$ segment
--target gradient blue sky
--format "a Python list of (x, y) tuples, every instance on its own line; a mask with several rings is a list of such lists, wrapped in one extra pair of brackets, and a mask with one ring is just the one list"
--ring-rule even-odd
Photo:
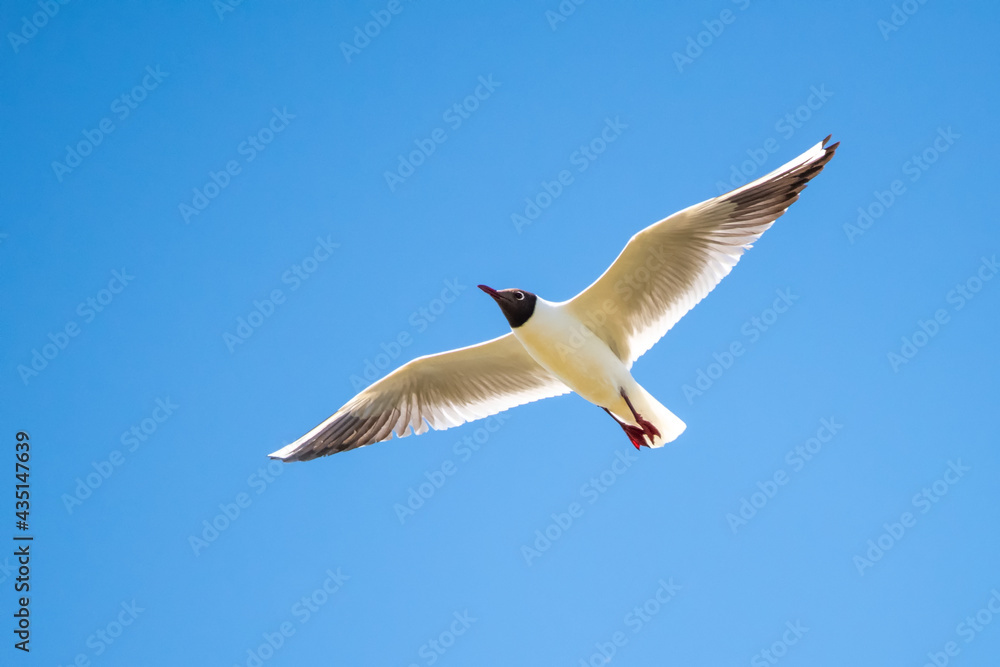
[[(615, 665), (924, 665), (935, 653), (962, 667), (994, 664), (1000, 649), (1000, 586), (996, 409), (1000, 280), (985, 280), (1000, 249), (992, 196), (997, 174), (998, 6), (990, 2), (910, 4), (893, 18), (893, 3), (712, 2), (672, 6), (587, 2), (557, 23), (558, 2), (433, 4), (416, 1), (280, 5), (246, 2), (222, 13), (210, 2), (61, 5), (37, 32), (25, 27), (40, 5), (21, 0), (2, 7), (0, 219), (4, 465), (1, 541), (13, 534), (13, 437), (19, 429), (31, 433), (33, 651), (21, 656), (4, 626), (3, 664), (176, 665), (394, 665), (599, 665), (613, 649)], [(507, 323), (475, 283), (526, 288), (553, 300), (567, 299), (601, 273), (635, 231), (732, 183), (733, 169), (763, 175), (831, 133), (843, 143), (835, 159), (721, 285), (633, 367), (636, 378), (689, 425), (668, 449), (638, 454), (602, 411), (573, 395), (536, 403), (483, 422), (309, 462), (268, 467), (267, 454), (313, 427), (353, 395), (352, 375), (502, 334)], [(517, 229), (511, 219), (565, 169), (573, 179), (531, 224)], [(433, 136), (445, 140), (402, 183), (386, 184), (399, 159)], [(10, 627), (15, 597), (9, 557), (0, 558), (0, 606)], [(277, 289), (279, 301), (240, 344), (225, 341)], [(392, 20), (347, 60), (343, 47), (374, 17)], [(593, 161), (579, 153), (609, 122), (619, 133)], [(411, 516), (397, 511), (428, 479), (442, 482)], [(223, 186), (197, 215), (184, 215), (213, 176)], [(94, 140), (101, 142), (67, 171), (67, 147)], [(467, 118), (445, 113), (474, 93), (489, 80)], [(819, 435), (829, 441), (807, 461), (794, 452)], [(701, 395), (684, 392), (703, 372), (716, 377)], [(745, 524), (734, 523), (744, 500), (761, 505)], [(769, 313), (781, 290), (794, 298), (785, 313)], [(553, 523), (576, 503), (576, 516), (565, 530)], [(736, 342), (745, 351), (730, 364), (723, 353)], [(905, 364), (889, 361), (917, 338)]]

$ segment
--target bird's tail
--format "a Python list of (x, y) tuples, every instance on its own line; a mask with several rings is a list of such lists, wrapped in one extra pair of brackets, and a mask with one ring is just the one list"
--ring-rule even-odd
[(638, 392), (630, 392), (629, 396), (637, 412), (654, 425), (661, 435), (654, 437), (650, 446), (654, 448), (662, 447), (678, 438), (686, 428), (686, 424), (639, 385)]

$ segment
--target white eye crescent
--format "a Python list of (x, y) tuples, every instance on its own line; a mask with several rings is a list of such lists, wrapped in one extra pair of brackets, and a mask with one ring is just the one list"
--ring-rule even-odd
[(519, 291), (518, 291), (514, 293), (515, 298), (518, 300), (523, 300), (525, 297), (523, 293)]

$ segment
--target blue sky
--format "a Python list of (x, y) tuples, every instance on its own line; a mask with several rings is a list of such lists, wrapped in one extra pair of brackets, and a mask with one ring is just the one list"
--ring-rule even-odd
[[(5, 665), (601, 665), (798, 665), (989, 665), (1000, 652), (996, 429), (1000, 236), (993, 207), (998, 104), (995, 3), (769, 3), (741, 0), (658, 7), (645, 3), (468, 3), (446, 7), (410, 0), (345, 4), (39, 3), (17, 0), (2, 9), (0, 292), (5, 470), (2, 539), (13, 537), (14, 434), (31, 434), (31, 653), (13, 649), (14, 557), (0, 558)], [(620, 429), (597, 408), (572, 395), (532, 404), (488, 420), (305, 463), (269, 465), (266, 454), (299, 437), (353, 396), (358, 385), (414, 357), (484, 340), (508, 330), (496, 306), (475, 284), (526, 288), (554, 301), (569, 298), (600, 274), (639, 228), (783, 164), (830, 133), (843, 144), (832, 162), (721, 285), (633, 367), (636, 378), (689, 425), (675, 445), (636, 454)]]

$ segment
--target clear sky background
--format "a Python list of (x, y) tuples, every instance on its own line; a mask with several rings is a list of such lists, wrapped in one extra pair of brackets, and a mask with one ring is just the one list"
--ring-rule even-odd
[[(27, 430), (31, 441), (31, 654), (13, 649), (14, 558), (0, 556), (3, 665), (598, 665), (610, 654), (615, 665), (926, 665), (994, 665), (1000, 647), (1000, 499), (996, 428), (1000, 235), (995, 212), (998, 81), (997, 3), (761, 3), (461, 3), (243, 3), (225, 11), (212, 2), (48, 5), (16, 0), (0, 11), (2, 395), (1, 541), (13, 545), (14, 433)], [(790, 160), (829, 134), (843, 142), (834, 160), (718, 288), (633, 367), (637, 379), (689, 425), (673, 446), (637, 454), (613, 420), (577, 396), (565, 396), (509, 411), (503, 417), (308, 462), (268, 467), (267, 454), (302, 435), (352, 397), (366, 370), (380, 376), (411, 358), (485, 340), (508, 331), (498, 307), (475, 284), (526, 288), (554, 301), (568, 298), (595, 279), (641, 227)], [(543, 194), (563, 169), (573, 178), (553, 200)]]

